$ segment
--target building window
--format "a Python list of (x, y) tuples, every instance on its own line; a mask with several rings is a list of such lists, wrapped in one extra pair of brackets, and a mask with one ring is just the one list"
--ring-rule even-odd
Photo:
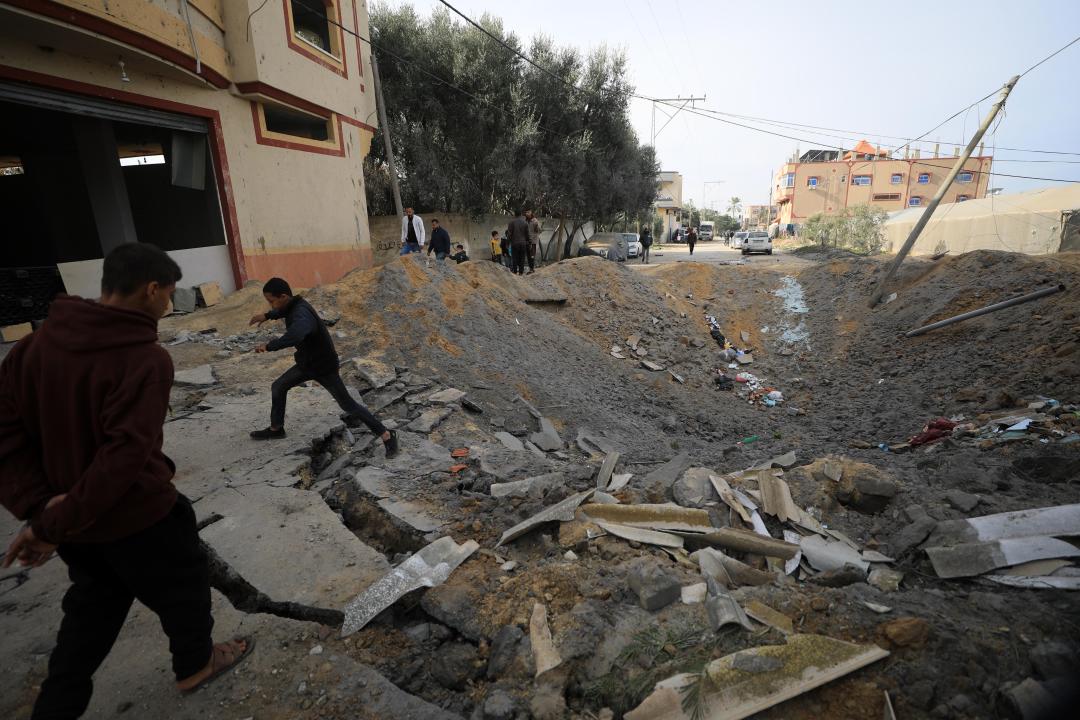
[(872, 183), (872, 175), (852, 175), (852, 185), (863, 186), (870, 186)]
[(968, 171), (964, 171), (959, 173), (956, 178), (957, 183), (968, 183), (972, 182), (974, 177), (973, 173)]
[(919, 173), (917, 180), (918, 184), (928, 184), (930, 181), (930, 173)]
[(795, 181), (795, 173), (786, 173), (784, 180), (784, 188), (790, 188), (794, 187)]
[(908, 203), (909, 207), (918, 207), (922, 205), (922, 196), (913, 196), (909, 198)]
[(296, 38), (336, 58), (341, 58), (341, 48), (339, 42), (340, 35), (335, 24), (339, 22), (336, 1), (326, 2), (322, 0), (290, 0), (293, 33)]
[(900, 201), (900, 193), (885, 193), (883, 194), (872, 194), (872, 201), (880, 201), (884, 202), (889, 201)]
[(816, 176), (811, 176), (807, 178), (807, 188), (815, 188), (818, 186), (819, 178)]
[(902, 184), (903, 180), (903, 175), (900, 173), (893, 173), (890, 177), (890, 183), (894, 185)]
[(962, 202), (966, 201), (970, 199), (970, 196), (965, 194), (961, 194), (956, 196), (956, 202)]
[(311, 114), (281, 105), (253, 102), (252, 106), (256, 135), (256, 141), (260, 144), (332, 155), (345, 155), (341, 141), (340, 124), (337, 118), (331, 114), (327, 116)]
[(841, 175), (840, 178), (840, 183), (842, 186), (845, 182), (846, 184), (847, 176), (845, 175)]

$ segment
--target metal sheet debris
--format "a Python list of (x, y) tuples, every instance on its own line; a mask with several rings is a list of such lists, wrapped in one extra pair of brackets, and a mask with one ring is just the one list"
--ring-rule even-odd
[(796, 452), (793, 450), (782, 455), (771, 458), (748, 468), (747, 472), (770, 469), (776, 467), (787, 469), (794, 465), (796, 461)]
[(633, 473), (617, 473), (612, 475), (607, 488), (607, 492), (613, 493), (625, 487), (633, 476)]
[(1038, 560), (1009, 567), (998, 571), (998, 575), (1021, 576), (1030, 576), (1034, 577), (1051, 575), (1056, 571), (1064, 567), (1068, 567), (1072, 564), (1066, 560), (1056, 559), (1048, 559), (1046, 560)]
[(697, 545), (706, 544), (730, 550), (779, 558), (786, 560), (793, 558), (800, 550), (799, 545), (740, 529), (730, 528), (719, 528), (704, 534), (685, 533), (686, 539), (692, 539)]
[(999, 568), (1042, 559), (1072, 557), (1080, 557), (1080, 550), (1068, 542), (1051, 537), (1020, 537), (983, 542), (967, 543), (946, 547), (927, 547), (926, 551), (939, 578), (970, 577), (983, 574)]
[(801, 512), (792, 499), (788, 485), (782, 478), (777, 477), (769, 470), (758, 470), (756, 474), (761, 496), (761, 504), (764, 512), (774, 516), (782, 521), (797, 520), (800, 516)]
[[(545, 523), (555, 521), (568, 522), (574, 519), (574, 515), (576, 508), (593, 494), (594, 490), (590, 489), (586, 491), (573, 495), (512, 527), (504, 532), (495, 547), (496, 548), (525, 534)], [(617, 506), (597, 506), (601, 507), (619, 507)]]
[(942, 546), (981, 541), (1038, 536), (1080, 536), (1080, 503), (1002, 513), (960, 520), (939, 522), (927, 541), (927, 546)]
[(708, 532), (714, 529), (710, 521), (708, 512), (704, 510), (685, 508), (672, 504), (602, 505), (596, 504), (585, 505), (582, 509), (590, 518), (635, 527), (658, 530), (697, 532)]
[(801, 538), (800, 544), (803, 554), (811, 565), (817, 570), (824, 571), (841, 569), (847, 564), (855, 565), (865, 572), (869, 569), (869, 563), (863, 560), (859, 552), (841, 542), (827, 540), (815, 534)]
[(683, 538), (677, 535), (643, 528), (606, 522), (596, 519), (596, 524), (611, 535), (630, 541), (634, 541), (663, 547), (682, 548), (684, 543)]
[(1080, 577), (1066, 576), (1062, 577), (1050, 576), (1021, 576), (999, 575), (984, 575), (985, 578), (999, 584), (1015, 587), (1034, 589), (1080, 590)]
[(596, 488), (599, 490), (607, 490), (611, 476), (620, 457), (620, 453), (616, 452), (612, 452), (606, 456), (598, 472), (596, 479)]
[(889, 652), (873, 645), (858, 645), (818, 635), (795, 634), (788, 637), (786, 645), (762, 646), (740, 651), (709, 663), (704, 671), (707, 680), (701, 689), (701, 701), (697, 708), (691, 705), (684, 710), (683, 699), (689, 686), (702, 680), (701, 675), (686, 673), (674, 676), (658, 683), (651, 694), (636, 708), (623, 716), (627, 720), (689, 720), (692, 716), (706, 720), (738, 720), (746, 718), (889, 656)]
[(529, 625), (529, 637), (534, 659), (535, 669), (535, 677), (539, 677), (546, 672), (556, 667), (562, 663), (562, 659), (554, 644), (548, 623), (546, 605), (537, 602), (534, 606)]
[(790, 635), (794, 633), (794, 628), (792, 619), (786, 615), (756, 600), (752, 600), (744, 605), (744, 610), (749, 617), (765, 625), (775, 628), (786, 635)]
[(470, 540), (458, 545), (450, 536), (438, 539), (415, 553), (377, 581), (344, 607), (345, 619), (340, 636), (346, 637), (361, 629), (376, 616), (406, 594), (421, 587), (432, 587), (443, 583), (457, 567), (479, 548), (478, 542)]
[(709, 477), (710, 482), (723, 502), (726, 504), (740, 516), (744, 522), (751, 523), (751, 516), (749, 510), (738, 500), (733, 491), (726, 478), (712, 474)]
[(794, 557), (785, 562), (784, 570), (785, 574), (790, 575), (798, 569), (802, 557), (801, 546), (801, 536), (798, 532), (784, 528), (783, 533), (784, 540), (790, 543), (800, 546)]
[(707, 617), (711, 628), (716, 631), (725, 626), (731, 624), (739, 625), (748, 630), (753, 630), (754, 628), (743, 609), (737, 601), (717, 586), (714, 580), (713, 585), (704, 602)]

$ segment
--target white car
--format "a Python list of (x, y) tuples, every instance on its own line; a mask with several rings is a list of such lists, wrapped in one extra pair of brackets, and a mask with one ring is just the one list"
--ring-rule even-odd
[(771, 255), (773, 250), (771, 240), (767, 231), (753, 231), (748, 233), (746, 238), (742, 246), (742, 254), (747, 255), (751, 253), (758, 252)]
[(730, 246), (735, 249), (739, 249), (742, 248), (743, 244), (749, 233), (744, 231), (740, 231), (735, 233), (730, 242)]
[(642, 254), (643, 248), (639, 238), (639, 234), (635, 233), (622, 233), (627, 245), (627, 258), (637, 258)]

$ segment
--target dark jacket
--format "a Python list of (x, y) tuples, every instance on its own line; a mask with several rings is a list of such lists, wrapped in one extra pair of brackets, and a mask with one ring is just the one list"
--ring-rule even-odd
[(458, 265), (469, 260), (467, 253), (463, 250), (449, 256), (455, 260)]
[(433, 252), (449, 255), (451, 250), (451, 239), (447, 230), (440, 225), (438, 228), (434, 229), (431, 235), (427, 252), (429, 255)]
[[(158, 522), (170, 512), (178, 495), (171, 481), (176, 467), (162, 452), (163, 426), (168, 410), (174, 368), (169, 355), (157, 342), (157, 320), (146, 314), (106, 306), (76, 297), (62, 295), (54, 299), (43, 327), (17, 344), (0, 367), (0, 503), (19, 519), (30, 520), (35, 535), (49, 542), (107, 542), (130, 536)], [(49, 499), (66, 492), (66, 498), (46, 511), (42, 509)]]
[(294, 358), (297, 366), (315, 376), (337, 372), (339, 366), (337, 353), (327, 327), (313, 307), (302, 297), (296, 295), (281, 313), (273, 310), (266, 313), (267, 319), (285, 318), (286, 334), (267, 343), (267, 350), (275, 351), (290, 347), (296, 347)]
[(511, 246), (518, 245), (527, 245), (529, 241), (529, 231), (528, 224), (523, 216), (519, 216), (509, 223), (507, 230), (507, 236), (510, 242)]
[(653, 239), (651, 233), (647, 230), (642, 232), (640, 236), (640, 241), (643, 247), (649, 248), (653, 243)]

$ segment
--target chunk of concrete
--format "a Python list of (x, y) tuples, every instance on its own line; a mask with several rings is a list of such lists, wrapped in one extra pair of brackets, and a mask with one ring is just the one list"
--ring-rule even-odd
[(656, 486), (666, 488), (670, 488), (682, 473), (690, 464), (689, 453), (681, 452), (665, 463), (654, 469), (643, 478), (645, 487)]
[(841, 570), (847, 563), (856, 566), (864, 573), (868, 570), (870, 564), (862, 559), (860, 553), (844, 543), (836, 541), (828, 541), (815, 534), (801, 538), (800, 546), (804, 556), (814, 568), (822, 571)]
[(562, 664), (562, 659), (554, 644), (548, 623), (546, 605), (535, 602), (530, 620), (530, 631), (529, 635), (536, 669), (535, 677), (538, 677)]
[(189, 313), (194, 312), (197, 304), (197, 296), (195, 288), (188, 288), (176, 287), (172, 296), (172, 300), (174, 311), (184, 313)]
[(523, 480), (504, 483), (494, 483), (489, 488), (489, 494), (493, 497), (541, 497), (548, 489), (566, 484), (567, 478), (565, 474), (556, 472), (527, 478)]
[(596, 486), (598, 490), (606, 490), (608, 486), (614, 470), (617, 463), (620, 458), (620, 453), (616, 452), (612, 452), (607, 454), (596, 476)]
[(192, 387), (208, 387), (218, 383), (213, 370), (209, 364), (205, 364), (189, 369), (175, 372), (174, 377), (174, 384), (179, 386)]
[(495, 437), (508, 450), (520, 452), (525, 450), (524, 444), (517, 438), (505, 431), (500, 431), (495, 433)]
[(549, 452), (559, 450), (563, 448), (563, 442), (557, 430), (551, 420), (545, 417), (539, 419), (540, 425), (540, 430), (530, 435), (529, 440), (541, 450)]
[(971, 511), (982, 501), (979, 496), (956, 489), (946, 492), (946, 500), (951, 506), (960, 511), (966, 513)]
[(452, 408), (446, 407), (435, 407), (426, 410), (418, 417), (409, 424), (408, 429), (420, 433), (429, 433), (449, 417), (453, 412)]
[(672, 491), (675, 502), (684, 507), (695, 508), (703, 508), (707, 502), (715, 501), (718, 497), (716, 490), (712, 486), (710, 479), (715, 473), (711, 469), (702, 467), (694, 467), (686, 470), (672, 486)]
[(397, 374), (393, 367), (372, 358), (364, 357), (353, 358), (353, 363), (357, 374), (366, 381), (371, 388), (378, 390), (393, 382), (397, 379)]
[(867, 581), (870, 585), (884, 592), (894, 592), (898, 591), (900, 583), (905, 575), (901, 572), (885, 568), (874, 568), (869, 574)]
[(427, 397), (428, 402), (439, 404), (446, 404), (460, 401), (466, 394), (465, 392), (454, 388), (448, 388), (434, 393)]
[(655, 564), (648, 562), (638, 562), (629, 570), (628, 585), (638, 598), (639, 603), (644, 610), (655, 611), (661, 609), (681, 598), (681, 585), (677, 579)]

